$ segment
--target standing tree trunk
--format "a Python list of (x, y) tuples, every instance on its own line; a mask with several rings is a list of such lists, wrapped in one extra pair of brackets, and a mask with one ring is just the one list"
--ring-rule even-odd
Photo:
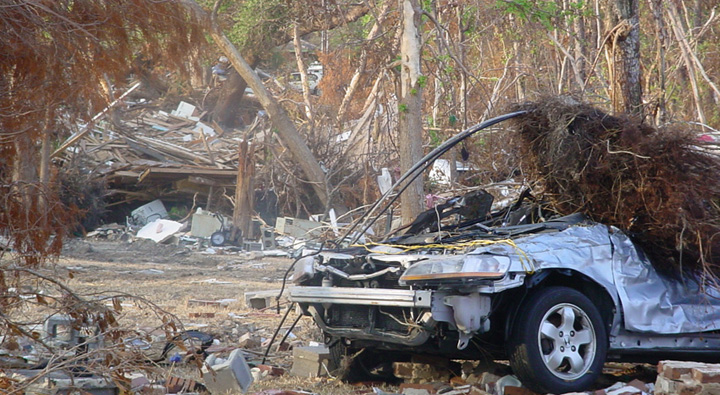
[(667, 39), (668, 35), (666, 29), (663, 16), (662, 0), (647, 0), (653, 15), (655, 26), (658, 70), (656, 79), (659, 92), (654, 96), (657, 96), (655, 107), (652, 114), (655, 125), (659, 125), (665, 122), (666, 114), (666, 68), (666, 53)]
[(233, 213), (233, 223), (234, 227), (232, 231), (231, 239), (236, 240), (236, 231), (240, 230), (245, 238), (251, 236), (251, 219), (254, 208), (254, 182), (255, 164), (253, 151), (246, 138), (240, 143), (238, 153), (238, 169), (235, 196), (235, 205)]
[[(419, 81), (421, 75), (420, 70), (420, 52), (421, 42), (419, 30), (420, 20), (420, 8), (418, 0), (398, 0), (402, 18), (401, 61), (401, 88), (399, 98), (399, 119), (400, 161), (401, 171), (408, 171), (422, 156), (422, 85)], [(423, 178), (421, 174), (406, 190), (401, 197), (401, 213), (403, 225), (412, 222), (423, 210), (422, 202), (423, 196)]]
[[(352, 97), (357, 90), (359, 86), (360, 79), (366, 68), (368, 55), (368, 51), (365, 45), (364, 45), (361, 51), (360, 59), (357, 62), (358, 65), (351, 79), (338, 111), (337, 118), (339, 122), (343, 122), (348, 108), (351, 102)], [(378, 37), (382, 31), (381, 27), (385, 20), (391, 3), (387, 2), (382, 7), (375, 22), (367, 35), (366, 42), (370, 43)]]
[(302, 92), (305, 105), (305, 110), (306, 116), (312, 128), (313, 122), (313, 114), (312, 105), (310, 97), (310, 91), (307, 74), (307, 70), (304, 63), (302, 51), (302, 46), (299, 33), (298, 32), (298, 24), (295, 22), (293, 30), (294, 33), (293, 38), (294, 49), (298, 68), (301, 78)]
[(613, 80), (611, 88), (613, 111), (617, 113), (625, 112), (629, 114), (642, 115), (642, 92), (640, 62), (640, 50), (638, 4), (638, 0), (608, 0), (607, 9), (607, 30), (612, 32), (611, 38), (606, 41), (610, 55)]

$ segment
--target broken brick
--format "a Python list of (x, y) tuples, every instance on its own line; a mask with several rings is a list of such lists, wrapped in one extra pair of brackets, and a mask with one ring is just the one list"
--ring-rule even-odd
[(396, 377), (403, 378), (412, 382), (449, 381), (449, 375), (446, 370), (447, 369), (438, 370), (435, 365), (421, 363), (405, 362), (394, 362), (393, 367), (394, 373)]
[(691, 369), (692, 377), (696, 381), (703, 384), (708, 383), (720, 383), (720, 367), (706, 366), (708, 367), (699, 367)]
[(187, 379), (174, 376), (170, 376), (165, 383), (165, 387), (168, 393), (193, 392), (203, 390), (205, 387), (191, 379)]
[(279, 367), (261, 364), (256, 366), (259, 370), (264, 372), (267, 371), (270, 376), (281, 376), (285, 374), (285, 369)]
[(679, 361), (661, 361), (658, 365), (658, 373), (669, 379), (674, 380), (681, 380), (683, 375), (690, 374), (692, 366), (697, 366), (697, 363), (691, 363)]
[(193, 312), (189, 313), (189, 315), (190, 318), (213, 318), (215, 317), (215, 313), (209, 312)]
[(645, 392), (648, 392), (648, 389), (647, 384), (640, 380), (636, 379), (634, 379), (626, 385), (631, 386)]
[(536, 393), (528, 389), (523, 387), (507, 386), (506, 386), (503, 393), (506, 395), (537, 395)]

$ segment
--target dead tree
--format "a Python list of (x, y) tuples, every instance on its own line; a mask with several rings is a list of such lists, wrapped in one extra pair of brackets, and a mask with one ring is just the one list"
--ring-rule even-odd
[[(401, 65), (401, 88), (399, 94), (399, 116), (400, 164), (402, 172), (410, 169), (422, 156), (422, 106), (423, 102), (422, 91), (426, 77), (422, 76), (420, 68), (420, 50), (421, 46), (420, 27), (420, 6), (418, 0), (399, 0), (399, 4), (402, 14)], [(401, 198), (402, 206), (401, 210), (403, 223), (410, 223), (422, 212), (423, 184), (423, 177), (418, 177), (403, 194)]]
[(606, 42), (606, 48), (608, 52), (609, 67), (611, 72), (611, 82), (613, 87), (611, 91), (613, 111), (617, 113), (623, 113), (639, 115), (642, 113), (642, 93), (640, 59), (640, 46), (638, 0), (608, 0), (607, 7), (607, 26), (611, 36)]

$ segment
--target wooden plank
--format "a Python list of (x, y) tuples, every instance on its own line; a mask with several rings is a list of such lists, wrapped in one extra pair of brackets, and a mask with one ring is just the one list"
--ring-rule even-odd
[(213, 186), (217, 186), (221, 185), (221, 184), (214, 180), (205, 177), (192, 175), (187, 178), (191, 182), (198, 184)]
[(95, 115), (81, 131), (67, 139), (62, 145), (51, 154), (51, 158), (54, 158), (71, 146), (80, 140), (88, 133), (92, 130), (95, 122), (106, 115), (108, 111), (122, 101), (122, 99), (139, 87), (141, 84), (138, 82), (130, 88), (117, 99), (114, 101), (99, 113)]
[(150, 145), (157, 150), (170, 155), (192, 161), (208, 164), (214, 164), (208, 158), (198, 155), (183, 147), (164, 141), (157, 140), (146, 137), (137, 137), (138, 140)]
[(211, 176), (227, 178), (235, 178), (237, 174), (236, 169), (220, 169), (210, 168), (170, 167), (150, 167), (143, 173), (162, 174), (169, 174), (188, 175)]
[(113, 175), (116, 176), (126, 177), (133, 178), (137, 178), (142, 174), (137, 172), (126, 170), (119, 170), (121, 171), (117, 171), (113, 172)]
[(126, 138), (125, 140), (132, 150), (138, 151), (153, 158), (163, 162), (168, 161), (168, 158), (161, 152), (153, 148), (139, 143), (139, 142), (129, 138)]

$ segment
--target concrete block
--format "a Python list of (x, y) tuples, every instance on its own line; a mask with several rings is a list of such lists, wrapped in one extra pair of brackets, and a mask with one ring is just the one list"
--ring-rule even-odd
[(246, 393), (253, 382), (253, 378), (249, 367), (241, 350), (237, 349), (232, 352), (227, 360), (215, 365), (207, 366), (214, 361), (208, 358), (203, 369), (205, 385), (212, 394), (218, 394), (235, 393), (239, 392)]
[(247, 241), (243, 241), (243, 250), (246, 251), (262, 251), (263, 249), (263, 244), (260, 242)]
[(238, 347), (248, 349), (256, 349), (261, 347), (261, 341), (260, 337), (254, 336), (249, 332), (244, 334), (239, 338), (238, 343)]
[(67, 315), (56, 314), (47, 317), (43, 328), (46, 336), (44, 341), (59, 347), (71, 348), (83, 344), (90, 350), (95, 350), (103, 347), (104, 341), (98, 325), (84, 325), (78, 329), (73, 326), (76, 324), (74, 319)]
[(246, 306), (253, 309), (261, 309), (269, 307), (275, 304), (275, 298), (280, 294), (280, 290), (255, 291), (247, 292), (244, 294), (245, 298)]
[(277, 247), (274, 229), (270, 227), (262, 227), (261, 232), (261, 238), (263, 246), (263, 250), (269, 250), (276, 249)]
[(302, 358), (315, 361), (319, 361), (326, 360), (330, 358), (330, 352), (328, 347), (324, 346), (308, 346), (304, 347), (299, 347), (294, 350), (294, 357)]
[(318, 377), (327, 375), (326, 369), (331, 371), (337, 368), (330, 362), (330, 352), (328, 348), (324, 346), (308, 346), (304, 347), (295, 347), (293, 350), (293, 363), (290, 374), (294, 376), (303, 377)]

